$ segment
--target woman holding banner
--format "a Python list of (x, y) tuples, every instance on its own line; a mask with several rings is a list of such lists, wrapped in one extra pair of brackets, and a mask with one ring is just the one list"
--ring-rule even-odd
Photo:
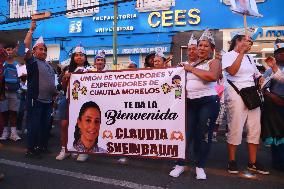
[[(87, 67), (91, 65), (88, 63), (86, 53), (83, 47), (79, 46), (77, 46), (74, 50), (71, 56), (71, 60), (70, 62), (69, 69), (64, 75), (61, 82), (65, 95), (68, 91), (67, 87), (69, 83), (70, 76), (72, 72), (82, 73), (87, 71)], [(60, 102), (59, 105), (59, 109), (60, 115), (59, 113), (59, 118), (61, 121), (61, 143), (62, 147), (60, 152), (58, 156), (57, 155), (56, 160), (62, 160), (71, 155), (67, 151), (68, 130), (69, 119), (68, 121), (68, 99), (65, 97), (69, 95), (67, 95), (62, 97)], [(80, 156), (78, 156), (78, 161), (87, 159), (87, 155), (83, 154)]]
[(249, 52), (253, 43), (252, 42), (250, 37), (244, 35), (245, 31), (241, 31), (235, 35), (231, 41), (229, 52), (223, 55), (222, 60), (222, 66), (225, 71), (225, 75), (228, 82), (225, 83), (225, 87), (224, 96), (226, 105), (228, 129), (228, 134), (227, 138), (229, 159), (228, 166), (228, 173), (239, 173), (235, 157), (237, 146), (241, 144), (243, 129), (245, 126), (247, 129), (247, 138), (249, 157), (247, 169), (264, 174), (270, 174), (261, 164), (256, 161), (257, 150), (260, 138), (261, 127), (260, 120), (260, 107), (252, 108), (249, 109), (245, 104), (242, 97), (238, 93), (236, 89), (240, 90), (246, 88), (250, 88), (256, 86), (255, 80), (261, 76), (254, 63), (253, 57), (245, 54)]
[[(219, 77), (221, 68), (219, 59), (211, 59), (215, 46), (215, 42), (212, 34), (209, 30), (205, 30), (197, 44), (198, 61), (187, 63), (182, 63), (182, 64), (187, 72), (187, 85), (186, 83), (187, 96), (188, 129), (189, 132), (188, 141), (193, 142), (194, 154), (196, 158), (196, 179), (206, 179), (206, 175), (204, 169), (207, 157), (209, 153), (212, 140), (213, 131), (218, 114), (220, 105), (218, 97), (215, 88), (216, 82)], [(176, 177), (183, 172), (182, 165), (177, 165), (174, 170), (171, 171), (170, 175)]]

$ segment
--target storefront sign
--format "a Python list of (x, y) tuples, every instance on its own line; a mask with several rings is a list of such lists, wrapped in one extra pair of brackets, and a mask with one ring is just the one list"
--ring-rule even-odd
[(159, 27), (160, 25), (163, 27), (182, 26), (186, 26), (187, 24), (192, 25), (196, 25), (200, 23), (201, 19), (199, 13), (200, 15), (200, 10), (198, 9), (192, 9), (188, 10), (178, 10), (170, 11), (154, 12), (150, 13), (148, 17), (148, 24), (153, 28)]
[(87, 153), (105, 153), (109, 154), (163, 158), (185, 159), (186, 136), (185, 132), (185, 73), (184, 68), (175, 68), (148, 70), (96, 73), (72, 74), (70, 81), (70, 97), (69, 116), (68, 139), (68, 151)]
[[(79, 0), (81, 1), (75, 0), (67, 0), (67, 12), (66, 16), (70, 18), (75, 17), (80, 17), (91, 16), (95, 13), (99, 13), (99, 0)], [(88, 7), (92, 7), (93, 8), (88, 8)], [(76, 10), (76, 9), (80, 9), (81, 10)]]
[[(107, 28), (109, 27), (107, 27), (103, 27), (105, 28), (97, 28), (95, 29), (96, 33), (102, 33), (109, 32), (113, 32), (114, 28), (112, 27)], [(117, 32), (126, 31), (132, 31), (134, 30), (134, 26), (125, 26), (123, 27), (117, 27)]]
[[(99, 16), (93, 17), (93, 21), (94, 21), (96, 26), (100, 26), (104, 25), (105, 26), (105, 24), (100, 24), (101, 20), (103, 22), (108, 21), (112, 21), (114, 20), (114, 16), (105, 15), (103, 16)], [(135, 30), (135, 27), (132, 25), (125, 25), (121, 26), (118, 26), (117, 28), (117, 32), (131, 32)], [(137, 14), (122, 14), (117, 16), (118, 21), (123, 20), (132, 20), (137, 18)], [(98, 33), (104, 33), (113, 32), (114, 28), (113, 27), (97, 27), (99, 28), (95, 28), (95, 32)]]
[(37, 11), (37, 0), (29, 1), (31, 0), (10, 0), (10, 18), (20, 18), (31, 17), (31, 15), (36, 13)]
[[(97, 16), (93, 17), (93, 21), (105, 21), (114, 20), (114, 16), (109, 16), (106, 15), (102, 16)], [(137, 18), (137, 14), (124, 14), (122, 15), (118, 15), (117, 18), (119, 20), (133, 19)]]
[(255, 40), (259, 38), (260, 38), (260, 39), (265, 37), (266, 38), (271, 38), (284, 37), (284, 30), (279, 30), (269, 29), (265, 29), (265, 32), (263, 28), (259, 27), (254, 34), (252, 38)]
[[(162, 52), (166, 53), (170, 51), (170, 45), (163, 45), (159, 46), (155, 46), (147, 47), (148, 46), (143, 47), (127, 48), (118, 48), (117, 52), (119, 53), (117, 54), (147, 54), (151, 52), (156, 52), (159, 48)], [(112, 55), (113, 53), (113, 49), (103, 48), (99, 48), (101, 49), (89, 50), (89, 55), (93, 55), (97, 54), (98, 51), (104, 51), (106, 55)]]

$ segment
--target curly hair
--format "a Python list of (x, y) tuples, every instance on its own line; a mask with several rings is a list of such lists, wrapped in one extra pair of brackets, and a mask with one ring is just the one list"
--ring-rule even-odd
[[(92, 101), (90, 101), (85, 103), (84, 103), (81, 108), (79, 112), (79, 114), (78, 119), (81, 120), (84, 113), (90, 108), (94, 108), (98, 110), (100, 115), (101, 115), (101, 111), (99, 106), (97, 105), (98, 104)], [(74, 141), (73, 144), (74, 145), (77, 143), (81, 136), (80, 127), (79, 129), (78, 122), (75, 127), (74, 137)], [(98, 137), (95, 142), (96, 145), (98, 142)], [(101, 120), (100, 121), (101, 123)]]

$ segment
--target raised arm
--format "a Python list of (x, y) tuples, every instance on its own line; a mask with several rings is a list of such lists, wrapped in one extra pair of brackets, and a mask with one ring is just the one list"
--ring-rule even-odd
[(284, 82), (284, 73), (281, 71), (276, 63), (276, 62), (275, 58), (271, 57), (267, 57), (265, 61), (270, 68), (272, 69), (273, 73), (272, 78), (273, 78), (281, 82)]
[(30, 49), (31, 47), (32, 39), (32, 35), (34, 31), (36, 28), (36, 21), (34, 20), (32, 20), (30, 28), (26, 35), (25, 40), (24, 39), (25, 48), (26, 48)]

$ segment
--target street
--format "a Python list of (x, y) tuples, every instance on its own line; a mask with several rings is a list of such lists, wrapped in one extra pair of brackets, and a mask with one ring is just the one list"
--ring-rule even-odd
[[(89, 188), (151, 188), (155, 189), (162, 188), (208, 188), (212, 189), (216, 188), (228, 188), (232, 189), (237, 188), (247, 189), (256, 188), (265, 188), (282, 189), (284, 186), (284, 174), (270, 168), (270, 175), (266, 176), (257, 174), (257, 179), (249, 179), (241, 177), (241, 175), (232, 175), (226, 172), (227, 157), (226, 145), (224, 141), (224, 137), (220, 137), (217, 143), (213, 143), (211, 152), (206, 170), (208, 179), (204, 181), (196, 180), (193, 169), (188, 170), (178, 178), (173, 178), (167, 175), (174, 165), (174, 161), (161, 160), (129, 158), (126, 164), (122, 164), (118, 163), (118, 157), (92, 156), (85, 163), (78, 163), (71, 157), (62, 161), (56, 161), (55, 158), (60, 149), (59, 128), (54, 128), (52, 132), (52, 137), (50, 143), (52, 153), (44, 155), (42, 159), (29, 159), (25, 158), (25, 139), (14, 143), (10, 141), (3, 141), (0, 156), (0, 171), (5, 174), (5, 178), (0, 183), (0, 189), (51, 189), (64, 188), (68, 189)], [(268, 168), (270, 165), (270, 155), (269, 148), (262, 146), (259, 151), (258, 160)], [(246, 146), (242, 145), (238, 150), (238, 162), (240, 170), (244, 170), (246, 165), (247, 159)]]

